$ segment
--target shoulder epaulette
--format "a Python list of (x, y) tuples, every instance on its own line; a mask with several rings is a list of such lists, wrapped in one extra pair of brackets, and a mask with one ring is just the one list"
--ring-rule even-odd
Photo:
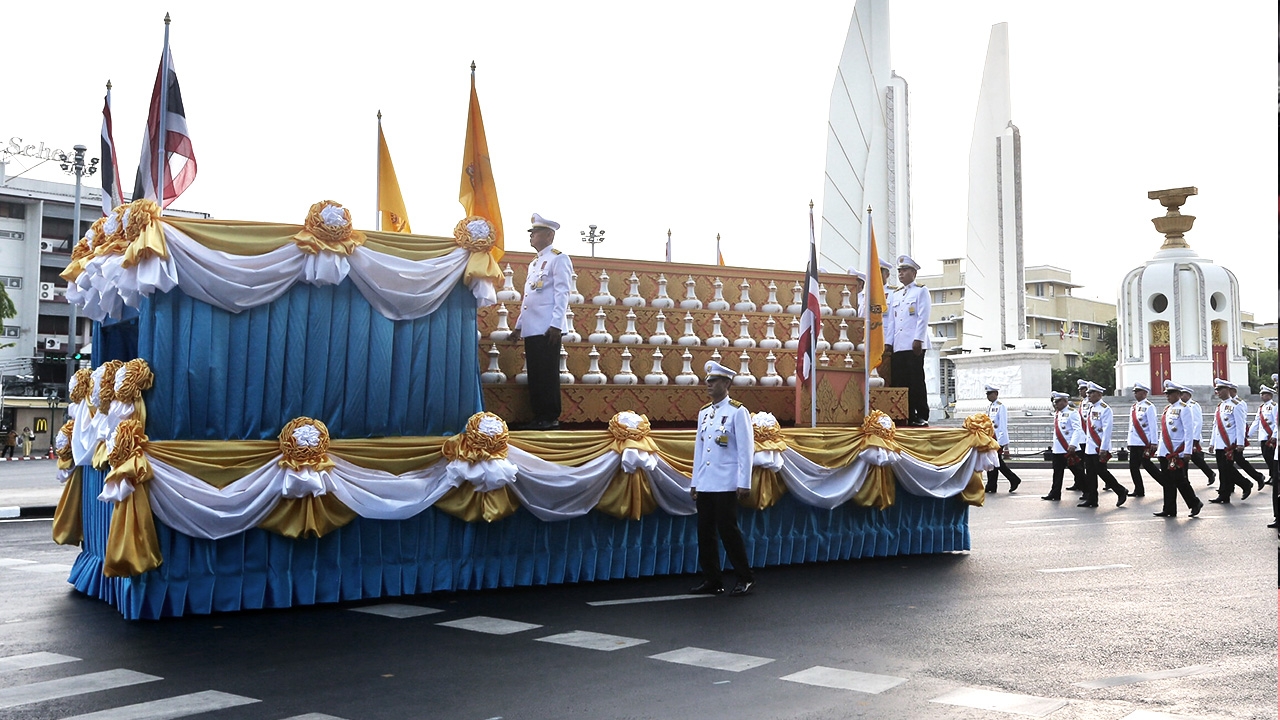
[(730, 398), (729, 403), (733, 408), (743, 407), (743, 403), (734, 399)]
[(712, 403), (709, 402), (705, 404), (699, 409), (699, 412), (706, 409), (711, 407)]
[(556, 248), (552, 248), (552, 250), (553, 254), (557, 255), (564, 254), (560, 250)]

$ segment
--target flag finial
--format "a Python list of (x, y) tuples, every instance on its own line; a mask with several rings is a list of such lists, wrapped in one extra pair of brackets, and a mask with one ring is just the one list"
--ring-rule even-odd
[(667, 233), (669, 240), (670, 238), (672, 233), (671, 229), (668, 229)]
[(167, 11), (164, 20), (165, 24), (168, 25), (172, 22), (171, 21), (170, 15)]
[(476, 69), (476, 65), (474, 61), (474, 59), (471, 63), (470, 67), (472, 75), (474, 76)]
[(382, 112), (381, 114), (380, 108), (377, 112), (377, 119), (380, 121), (382, 117)]
[(867, 210), (868, 214), (872, 212), (872, 208), (871, 205), (868, 205)]
[(108, 91), (112, 89), (112, 84), (109, 78), (106, 84), (106, 88)]
[(718, 232), (716, 237), (717, 241), (718, 242), (719, 242), (721, 238), (720, 234)]
[(814, 203), (812, 199), (811, 198), (809, 205), (810, 210), (812, 210), (814, 207)]

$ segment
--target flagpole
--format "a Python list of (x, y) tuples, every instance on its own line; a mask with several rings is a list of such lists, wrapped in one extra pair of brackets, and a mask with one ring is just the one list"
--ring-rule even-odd
[(165, 174), (164, 170), (167, 165), (167, 139), (166, 134), (167, 98), (167, 89), (170, 70), (169, 37), (171, 18), (167, 11), (164, 20), (165, 25), (164, 44), (162, 54), (160, 92), (159, 123), (156, 184), (157, 190), (157, 200), (162, 216), (165, 208), (164, 187)]
[[(869, 348), (871, 316), (869, 311), (865, 313), (863, 345), (864, 351), (864, 381), (863, 385), (864, 405), (864, 419), (869, 416), (870, 406), (869, 406), (871, 359), (868, 354)], [(871, 272), (879, 272), (879, 267), (871, 268), (870, 265), (872, 252), (870, 248), (871, 238), (872, 208), (868, 204), (865, 226), (866, 245), (863, 254), (867, 268), (866, 283), (866, 301), (869, 305), (871, 298)]]
[[(812, 360), (812, 365), (810, 369), (810, 386), (811, 428), (816, 428), (817, 424), (816, 388), (818, 371), (817, 336), (822, 330), (822, 317), (820, 312), (813, 317), (814, 326), (810, 334), (810, 356)], [(811, 261), (816, 262), (816, 240), (813, 211), (814, 203), (811, 198), (809, 206), (809, 211), (811, 242)], [(814, 270), (815, 274), (817, 270), (815, 266)]]
[(381, 216), (382, 214), (380, 206), (381, 196), (381, 181), (382, 175), (381, 170), (382, 148), (381, 113), (380, 108), (377, 112), (377, 132), (375, 152), (377, 158), (375, 167), (376, 173), (375, 223), (375, 230), (381, 231)]

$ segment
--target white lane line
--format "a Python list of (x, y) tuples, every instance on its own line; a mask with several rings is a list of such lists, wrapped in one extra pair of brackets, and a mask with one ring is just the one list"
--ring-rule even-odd
[(1198, 716), (1178, 715), (1167, 713), (1145, 710), (1138, 710), (1120, 719), (1121, 720), (1201, 720), (1202, 716)]
[(30, 572), (53, 574), (68, 574), (73, 569), (73, 565), (50, 563), (39, 563), (41, 564), (20, 565), (15, 567), (14, 569)]
[(12, 558), (0, 558), (0, 568), (7, 567), (16, 567), (26, 565), (36, 564), (36, 562), (29, 560)]
[(649, 640), (584, 631), (573, 631), (536, 639), (537, 641), (603, 651), (612, 651), (647, 643)]
[(676, 650), (651, 656), (650, 658), (667, 662), (729, 671), (734, 672), (739, 672), (761, 666), (774, 661), (773, 659), (740, 654), (729, 653), (693, 647), (686, 647)]
[(48, 652), (31, 653), (4, 657), (0, 657), (0, 672), (6, 672), (80, 661), (80, 658)]
[(446, 622), (437, 623), (441, 626), (450, 627), (489, 634), (502, 635), (511, 634), (542, 627), (541, 625), (527, 623), (484, 616), (475, 616)]
[(204, 691), (164, 699), (113, 708), (66, 718), (63, 720), (170, 720), (213, 711), (260, 702), (260, 700), (216, 691)]
[(1119, 569), (1132, 567), (1127, 564), (1112, 564), (1108, 565), (1086, 566), (1036, 570), (1042, 573), (1058, 573), (1081, 572), (1111, 569)]
[(1069, 517), (1065, 518), (1034, 519), (1024, 520), (1005, 521), (1008, 524), (1015, 525), (1030, 524), (1064, 522), (1078, 522), (1080, 518)]
[(931, 702), (1038, 717), (1043, 717), (1066, 705), (1066, 700), (1016, 694), (973, 688), (961, 688), (929, 701)]
[(20, 516), (21, 512), (21, 508), (17, 506), (4, 506), (0, 508), (0, 518), (16, 518)]
[(350, 609), (351, 611), (399, 619), (404, 619), (439, 613), (444, 610), (434, 608), (395, 603), (385, 603), (383, 604)]
[(815, 667), (785, 676), (779, 679), (788, 681), (836, 689), (841, 689), (873, 694), (878, 694), (906, 682), (906, 678), (865, 673), (820, 666)]
[(1083, 688), (1094, 689), (1146, 682), (1148, 681), (1204, 674), (1212, 669), (1209, 665), (1195, 665), (1181, 668), (1130, 675), (1099, 678), (1092, 680), (1074, 683), (1074, 686)]
[(595, 601), (587, 602), (588, 606), (598, 607), (633, 604), (709, 598), (715, 596), (708, 594), (678, 594), (680, 595), (657, 596), (601, 601)]
[[(289, 717), (282, 720), (345, 720), (339, 717), (320, 713), (309, 713), (306, 714)], [(502, 720), (500, 718), (490, 720)]]
[(144, 683), (162, 680), (164, 678), (123, 669), (111, 670), (11, 687), (0, 689), (0, 710), (51, 700)]

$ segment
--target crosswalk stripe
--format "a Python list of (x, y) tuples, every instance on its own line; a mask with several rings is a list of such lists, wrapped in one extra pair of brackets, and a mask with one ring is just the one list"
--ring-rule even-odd
[(1101, 570), (1130, 568), (1131, 566), (1127, 564), (1112, 564), (1108, 565), (1084, 566), (1063, 568), (1045, 569), (1039, 569), (1038, 572), (1045, 573), (1062, 573), (1079, 572)]
[(929, 702), (1040, 717), (1045, 716), (1066, 705), (1066, 700), (1024, 695), (974, 688), (961, 688), (933, 699)]
[(162, 680), (160, 677), (123, 669), (110, 670), (0, 689), (0, 710), (39, 702)]
[(603, 651), (612, 651), (647, 643), (649, 640), (584, 631), (573, 631), (536, 639), (537, 641)]
[(737, 672), (748, 670), (774, 661), (773, 659), (747, 655), (723, 652), (693, 647), (686, 647), (676, 650), (651, 656), (651, 659), (680, 664)]
[(66, 718), (63, 720), (169, 720), (208, 712), (260, 702), (260, 700), (216, 691), (205, 691), (147, 702), (128, 705)]
[(1200, 720), (1200, 716), (1195, 716), (1181, 715), (1145, 710), (1139, 710), (1123, 717), (1119, 720)]
[(65, 663), (80, 661), (80, 658), (48, 652), (31, 653), (4, 657), (0, 657), (0, 672), (6, 672), (41, 667)]
[(284, 720), (345, 720), (339, 717), (320, 713), (306, 713), (308, 714), (298, 715), (283, 719)]
[(450, 627), (489, 634), (501, 635), (512, 634), (542, 627), (541, 625), (483, 616), (475, 616), (437, 624), (441, 626)]
[(16, 518), (20, 516), (21, 512), (21, 508), (18, 506), (4, 506), (0, 508), (0, 518)]
[(1074, 686), (1089, 689), (1095, 689), (1146, 682), (1154, 680), (1175, 678), (1201, 674), (1208, 672), (1212, 667), (1205, 665), (1195, 665), (1181, 668), (1137, 674), (1102, 678), (1074, 683)]
[(678, 595), (656, 596), (600, 601), (593, 601), (587, 602), (588, 606), (599, 607), (671, 601), (682, 600), (711, 598), (715, 596), (708, 594), (680, 594)]
[(26, 564), (15, 566), (14, 569), (30, 572), (46, 573), (53, 574), (68, 574), (73, 569), (72, 565), (65, 564), (45, 563), (37, 563), (33, 564)]
[(397, 603), (384, 603), (358, 608), (351, 608), (351, 611), (401, 619), (405, 619), (444, 612), (441, 609)]
[(781, 678), (782, 680), (836, 689), (850, 690), (872, 694), (878, 694), (906, 682), (906, 678), (865, 673), (820, 666), (816, 666)]
[(0, 558), (0, 568), (7, 567), (14, 567), (24, 565), (37, 564), (33, 561), (24, 559), (8, 558)]

